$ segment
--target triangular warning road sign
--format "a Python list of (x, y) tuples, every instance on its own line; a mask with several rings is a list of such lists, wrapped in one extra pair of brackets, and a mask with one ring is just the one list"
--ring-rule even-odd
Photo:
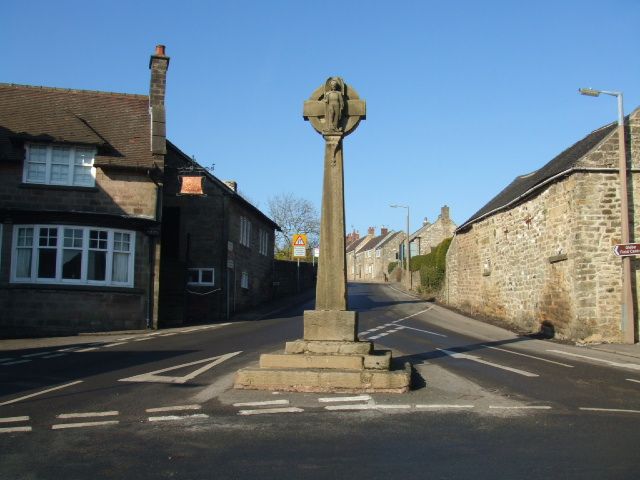
[[(139, 382), (168, 383), (183, 384), (215, 366), (241, 353), (241, 351), (239, 351), (208, 358), (159, 370), (154, 371), (118, 380), (124, 382)], [(195, 365), (203, 364), (207, 364), (183, 376), (165, 376), (159, 374)]]
[(294, 243), (294, 246), (305, 246), (306, 244), (304, 239), (300, 234), (296, 239)]

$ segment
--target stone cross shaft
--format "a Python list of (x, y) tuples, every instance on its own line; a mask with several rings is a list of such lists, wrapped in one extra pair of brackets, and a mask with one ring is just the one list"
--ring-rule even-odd
[(366, 117), (366, 105), (354, 89), (348, 86), (338, 77), (331, 77), (320, 87), (314, 91), (309, 100), (304, 103), (303, 116), (325, 138), (324, 172), (321, 217), (320, 240), (320, 253), (316, 297), (316, 310), (344, 311), (348, 309), (346, 281), (344, 182), (343, 147), (343, 137), (354, 131), (360, 120)]

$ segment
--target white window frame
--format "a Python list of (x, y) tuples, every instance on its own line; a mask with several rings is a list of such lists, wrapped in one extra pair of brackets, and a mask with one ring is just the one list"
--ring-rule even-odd
[[(30, 224), (13, 225), (13, 234), (11, 250), (11, 266), (10, 279), (11, 283), (24, 283), (107, 286), (134, 288), (136, 232), (132, 231), (89, 226), (68, 225)], [(64, 234), (64, 229), (82, 230), (82, 247), (77, 249), (82, 250), (81, 261), (81, 274), (79, 279), (62, 279), (63, 270)], [(38, 278), (39, 242), (41, 229), (57, 229), (57, 245), (51, 248), (56, 250), (55, 274), (53, 278)], [(90, 249), (90, 231), (107, 232), (107, 242), (104, 280), (92, 280), (88, 279), (89, 264), (89, 252), (96, 249)], [(129, 245), (126, 282), (120, 282), (113, 280), (113, 259), (114, 253), (127, 253), (126, 251), (114, 249), (114, 238), (116, 233), (129, 235)], [(18, 233), (20, 229), (32, 229), (32, 245), (23, 249), (30, 248), (31, 252), (30, 273), (28, 277), (17, 277), (17, 251)]]
[(381, 256), (381, 249), (376, 249), (376, 258), (380, 258)]
[[(198, 267), (194, 268), (188, 268), (188, 272), (198, 272), (198, 281), (194, 282), (189, 280), (187, 285), (200, 286), (215, 286), (215, 269), (208, 267)], [(210, 282), (203, 281), (203, 272), (210, 272), (211, 274), (212, 281)]]
[[(23, 168), (23, 175), (22, 179), (23, 183), (33, 184), (71, 186), (84, 187), (95, 187), (96, 168), (93, 166), (95, 161), (96, 149), (91, 147), (53, 144), (25, 144), (25, 158)], [(68, 169), (66, 181), (52, 181), (53, 152), (55, 148), (64, 148), (69, 150), (69, 154), (66, 165)], [(31, 157), (31, 152), (34, 147), (46, 149), (45, 158), (45, 177), (43, 181), (36, 181), (29, 178), (30, 165), (34, 163), (30, 161)], [(85, 163), (79, 164), (83, 167), (90, 167), (90, 181), (85, 183), (74, 183), (74, 172), (76, 165), (75, 160), (77, 151), (86, 151), (91, 155), (90, 163)]]
[(239, 243), (249, 248), (251, 247), (251, 223), (246, 217), (242, 216), (240, 218), (240, 238)]
[(241, 279), (240, 284), (241, 288), (249, 290), (249, 275), (247, 271), (242, 271), (241, 274)]
[(269, 238), (268, 231), (261, 229), (260, 228), (259, 235), (259, 242), (260, 240), (259, 249), (259, 253), (266, 256), (268, 255)]

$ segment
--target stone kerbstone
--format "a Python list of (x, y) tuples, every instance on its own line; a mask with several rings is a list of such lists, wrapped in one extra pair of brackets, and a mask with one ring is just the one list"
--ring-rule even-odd
[(353, 354), (368, 355), (372, 349), (372, 343), (364, 341), (349, 342), (339, 341), (318, 341), (296, 340), (290, 342), (286, 342), (285, 353), (290, 354), (300, 354), (304, 353), (323, 354)]
[(357, 312), (350, 311), (330, 310), (308, 310), (304, 312), (304, 340), (344, 341), (352, 342), (356, 341), (357, 323)]
[(321, 355), (299, 354), (292, 355), (288, 354), (263, 354), (260, 358), (260, 368), (326, 369), (343, 369), (362, 370), (364, 362), (363, 356), (357, 355)]

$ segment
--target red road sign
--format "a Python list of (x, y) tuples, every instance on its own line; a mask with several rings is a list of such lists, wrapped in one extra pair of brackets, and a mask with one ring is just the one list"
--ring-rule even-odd
[(615, 255), (620, 256), (629, 256), (640, 255), (640, 244), (636, 243), (629, 244), (618, 244), (614, 246), (614, 251)]

